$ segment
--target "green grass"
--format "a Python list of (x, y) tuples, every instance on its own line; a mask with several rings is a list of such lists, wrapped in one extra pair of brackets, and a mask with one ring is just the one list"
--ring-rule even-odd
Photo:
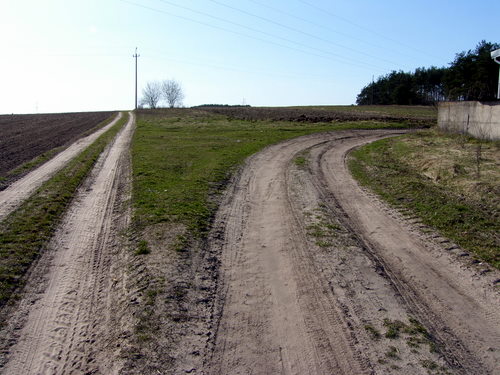
[(301, 169), (306, 169), (308, 165), (309, 161), (309, 150), (305, 150), (297, 154), (295, 158), (293, 160), (294, 164)]
[(103, 150), (115, 136), (128, 119), (128, 115), (124, 115), (121, 120), (99, 138), (53, 177), (45, 183), (26, 201), (15, 211), (6, 218), (0, 225), (0, 306), (6, 304), (17, 287), (21, 287), (24, 283), (24, 275), (34, 260), (41, 254), (54, 232), (62, 216), (80, 185), (91, 170)]
[(499, 147), (498, 143), (484, 143), (480, 178), (475, 165), (477, 141), (430, 132), (422, 132), (415, 134), (377, 141), (353, 152), (350, 167), (352, 173), (362, 184), (372, 189), (392, 205), (406, 210), (418, 217), (425, 225), (437, 229), (440, 233), (474, 254), (478, 259), (486, 261), (496, 268), (500, 267), (500, 224), (498, 194), (499, 171), (496, 162)]
[(299, 156), (294, 159), (294, 163), (299, 167), (300, 167), (304, 168), (307, 164), (307, 159), (303, 156)]
[(400, 331), (404, 329), (405, 325), (403, 322), (397, 320), (393, 321), (389, 320), (390, 319), (385, 319), (384, 322), (384, 326), (385, 326), (387, 330), (385, 334), (386, 339), (387, 338), (394, 339), (399, 338), (400, 332)]
[(148, 254), (150, 253), (150, 249), (146, 240), (143, 240), (139, 241), (137, 248), (135, 252), (135, 255), (143, 255)]
[(381, 334), (380, 333), (376, 328), (369, 324), (364, 326), (365, 330), (370, 334), (371, 338), (375, 340), (379, 340), (381, 338)]
[(324, 248), (328, 248), (328, 247), (332, 246), (332, 242), (331, 242), (327, 240), (316, 240), (315, 244), (319, 247)]
[(207, 230), (216, 207), (215, 197), (220, 193), (226, 181), (245, 158), (266, 146), (290, 138), (317, 132), (357, 128), (376, 128), (403, 127), (396, 123), (361, 122), (332, 124), (319, 123), (313, 124), (257, 121), (253, 122), (227, 119), (223, 116), (212, 115), (198, 111), (163, 110), (155, 112), (139, 112), (137, 126), (132, 145), (134, 224), (139, 229), (158, 223), (178, 223), (186, 226), (194, 237), (198, 237)]
[(394, 339), (399, 337), (401, 332), (412, 336), (421, 336), (425, 338), (429, 339), (430, 337), (427, 331), (423, 325), (413, 317), (409, 317), (409, 324), (396, 320), (384, 319), (383, 325), (387, 330), (385, 334), (386, 338)]
[[(161, 280), (156, 271), (148, 271), (148, 284), (161, 290), (155, 306), (143, 305), (140, 314), (140, 323), (135, 331), (139, 335), (153, 335), (161, 329), (159, 321), (174, 325), (189, 319), (188, 312), (184, 310), (184, 298), (194, 286), (189, 279), (191, 263), (202, 248), (223, 191), (230, 178), (247, 157), (269, 145), (287, 139), (311, 133), (356, 128), (393, 128), (405, 126), (397, 123), (360, 122), (350, 123), (325, 123), (309, 124), (294, 122), (250, 121), (236, 120), (194, 109), (181, 109), (155, 111), (137, 111), (137, 125), (132, 144), (133, 187), (132, 196), (133, 212), (132, 225), (133, 241), (148, 241), (151, 255), (145, 255), (140, 259), (147, 271), (149, 264), (158, 262), (159, 256), (170, 265), (174, 265), (179, 274), (168, 276), (169, 280)], [(155, 237), (158, 231), (166, 232), (161, 242)], [(326, 228), (334, 230), (334, 226)]]

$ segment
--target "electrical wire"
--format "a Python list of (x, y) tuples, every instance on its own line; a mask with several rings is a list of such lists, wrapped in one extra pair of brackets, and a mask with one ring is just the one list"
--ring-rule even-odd
[(246, 0), (262, 7), (272, 10), (276, 12), (312, 25), (321, 28), (350, 39), (355, 40), (364, 44), (368, 46), (378, 48), (393, 53), (403, 56), (413, 58), (413, 56), (408, 55), (400, 52), (401, 51), (381, 46), (346, 33), (339, 31), (327, 26), (307, 19), (266, 4), (260, 2), (255, 0)]
[(382, 58), (372, 55), (362, 51), (357, 50), (318, 36), (304, 31), (275, 21), (252, 13), (247, 11), (227, 4), (216, 0), (208, 0), (208, 1), (238, 12), (264, 21), (278, 26), (294, 32), (302, 34), (309, 37), (323, 42), (329, 44), (352, 51), (361, 55), (385, 62), (396, 66), (400, 65), (398, 63)]
[[(195, 61), (192, 61), (184, 59), (177, 59), (169, 57), (159, 54), (146, 54), (142, 53), (142, 57), (147, 58), (156, 59), (164, 61), (170, 61), (175, 63), (193, 65), (202, 67), (218, 69), (224, 71), (230, 71), (240, 73), (259, 75), (265, 75), (275, 77), (289, 78), (309, 80), (319, 80), (323, 82), (325, 81), (325, 75), (314, 75), (292, 74), (286, 74), (282, 73), (272, 72), (261, 70), (249, 70), (227, 66), (211, 64), (207, 63), (200, 63), (199, 60)], [(144, 49), (141, 51), (148, 51), (148, 49)]]
[[(306, 51), (293, 47), (282, 44), (272, 41), (249, 35), (244, 33), (233, 30), (228, 29), (223, 27), (214, 25), (187, 17), (179, 15), (169, 12), (140, 4), (127, 0), (118, 0), (124, 3), (145, 9), (155, 12), (164, 14), (187, 21), (230, 33), (252, 39), (269, 44), (293, 50), (302, 53), (345, 64), (357, 66), (364, 69), (371, 70), (375, 69), (384, 72), (388, 70), (382, 68), (371, 65), (367, 63), (359, 62), (350, 62), (342, 61), (338, 59), (334, 59), (328, 56), (321, 55), (312, 52)], [(372, 66), (372, 68), (368, 67)]]
[(302, 43), (260, 30), (238, 23), (216, 16), (203, 12), (184, 6), (177, 4), (167, 0), (156, 0), (163, 3), (198, 14), (214, 19), (247, 29), (248, 30), (262, 34), (270, 37), (275, 38), (303, 47), (317, 51), (323, 53), (331, 55), (337, 58), (342, 59), (347, 63), (354, 65), (365, 65), (369, 67), (374, 67), (378, 69), (383, 70), (384, 69), (373, 64), (362, 62), (364, 61), (354, 60), (350, 59), (338, 54), (307, 45), (307, 44)]
[(329, 11), (316, 5), (304, 0), (296, 0), (299, 2), (326, 14), (330, 16), (341, 20), (354, 26), (358, 28), (385, 39), (410, 49), (426, 56), (434, 58), (436, 56), (433, 56), (427, 52), (421, 50), (402, 42), (386, 36), (374, 30), (358, 24), (342, 16), (340, 16)]
[(129, 55), (122, 54), (118, 54), (96, 53), (31, 53), (27, 52), (29, 53), (20, 53), (16, 55), (18, 56), (31, 57), (124, 57)]

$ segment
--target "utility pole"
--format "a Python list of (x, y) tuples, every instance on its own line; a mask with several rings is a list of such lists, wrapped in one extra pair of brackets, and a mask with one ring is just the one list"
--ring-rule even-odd
[[(500, 49), (498, 49), (491, 52), (491, 57), (496, 63), (500, 64)], [(499, 99), (500, 101), (500, 65), (499, 67), (499, 73), (498, 84), (497, 95), (497, 99)]]
[(371, 92), (371, 105), (373, 105), (374, 88), (374, 75), (372, 75), (372, 79)]
[(139, 56), (137, 52), (137, 48), (136, 46), (135, 53), (133, 56), (135, 59), (135, 110), (137, 110), (137, 102), (138, 104), (137, 95), (137, 60), (140, 55)]

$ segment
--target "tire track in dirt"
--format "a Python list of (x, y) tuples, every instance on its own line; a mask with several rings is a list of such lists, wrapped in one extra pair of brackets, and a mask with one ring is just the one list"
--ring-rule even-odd
[[(306, 136), (271, 146), (250, 158), (221, 206), (215, 221), (211, 243), (221, 254), (220, 276), (215, 312), (215, 325), (203, 373), (222, 374), (428, 374), (427, 365), (463, 374), (494, 374), (494, 363), (498, 356), (498, 298), (494, 300), (495, 292), (486, 286), (486, 281), (447, 256), (444, 249), (422, 250), (419, 261), (406, 264), (399, 260), (401, 250), (411, 253), (425, 239), (418, 236), (414, 229), (397, 222), (377, 225), (376, 231), (364, 229), (360, 221), (383, 223), (383, 218), (370, 218), (370, 214), (380, 209), (380, 204), (368, 198), (357, 211), (344, 208), (357, 203), (365, 194), (351, 178), (345, 165), (346, 153), (354, 147), (384, 137), (403, 133), (393, 131), (348, 131)], [(397, 340), (372, 338), (366, 326), (382, 330), (387, 320), (407, 321), (409, 316), (418, 318), (441, 346), (438, 353), (406, 344), (417, 337), (408, 337)], [(407, 234), (408, 238), (399, 238), (393, 243), (398, 246), (389, 254), (381, 243), (373, 245), (377, 233), (385, 233), (389, 239), (395, 235), (394, 231)], [(327, 242), (313, 237), (310, 228), (320, 225), (336, 229)], [(305, 152), (309, 153), (308, 171), (300, 170), (292, 160)], [(419, 267), (429, 267), (435, 260), (443, 270), (431, 278)], [(353, 184), (341, 185), (337, 179), (347, 180), (348, 175)], [(462, 278), (451, 283), (449, 273)], [(479, 315), (471, 316), (471, 309), (480, 308)], [(450, 323), (447, 309), (453, 311), (454, 318)], [(382, 209), (381, 215), (390, 217), (388, 209)], [(460, 307), (475, 301), (474, 307)], [(438, 295), (439, 302), (431, 300)], [(454, 289), (447, 298), (449, 288)]]
[[(269, 374), (273, 373), (302, 374), (334, 373), (359, 374), (367, 373), (367, 368), (360, 362), (350, 339), (344, 335), (346, 329), (338, 315), (338, 308), (331, 303), (335, 300), (324, 295), (325, 291), (309, 264), (300, 262), (306, 259), (299, 255), (304, 243), (298, 242), (287, 195), (286, 169), (291, 159), (296, 152), (324, 141), (325, 135), (316, 135), (286, 142), (270, 147), (250, 158), (237, 184), (236, 192), (231, 202), (220, 211), (218, 222), (224, 226), (224, 241), (222, 246), (221, 285), (220, 295), (224, 296), (219, 308), (221, 316), (208, 373), (215, 374), (245, 374), (250, 373)], [(331, 139), (347, 136), (341, 132), (325, 136)]]
[(40, 263), (49, 262), (46, 287), (39, 299), (30, 306), (28, 317), (16, 344), (12, 347), (8, 362), (3, 370), (4, 374), (59, 374), (114, 373), (112, 363), (96, 363), (95, 359), (102, 348), (98, 344), (112, 327), (107, 327), (110, 309), (108, 292), (111, 286), (110, 273), (112, 248), (116, 245), (118, 228), (114, 222), (116, 218), (114, 213), (120, 181), (128, 162), (128, 151), (135, 124), (134, 114), (130, 113), (130, 119), (111, 144), (101, 156), (89, 178), (79, 190), (72, 205), (69, 209), (49, 246), (51, 251), (47, 252), (49, 259), (42, 259)]
[[(406, 223), (384, 204), (362, 190), (347, 169), (346, 154), (354, 148), (378, 139), (374, 136), (368, 138), (347, 140), (341, 144), (326, 148), (318, 155), (320, 170), (316, 170), (316, 176), (347, 216), (346, 222), (362, 239), (368, 250), (382, 265), (393, 284), (413, 313), (430, 329), (442, 346), (442, 350), (452, 368), (465, 374), (494, 374), (500, 371), (500, 306), (497, 292), (491, 286), (495, 276), (479, 277), (477, 270), (469, 269), (448, 254), (444, 248)], [(490, 288), (485, 283), (488, 279)]]
[(111, 128), (122, 116), (121, 111), (112, 122), (86, 137), (80, 139), (48, 161), (19, 180), (13, 183), (1, 192), (0, 190), (0, 222), (26, 200), (32, 193), (61, 169), (72, 159), (82, 152), (83, 150), (91, 144), (101, 135)]

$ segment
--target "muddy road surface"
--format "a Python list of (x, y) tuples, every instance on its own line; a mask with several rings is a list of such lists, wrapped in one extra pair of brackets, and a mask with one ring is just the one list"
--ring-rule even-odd
[(17, 181), (13, 183), (4, 190), (0, 191), (0, 222), (14, 210), (38, 188), (66, 165), (71, 160), (83, 151), (87, 147), (91, 144), (101, 135), (108, 130), (123, 116), (120, 112), (114, 120), (107, 125), (87, 136), (76, 141), (66, 149), (58, 154), (53, 158)]
[(135, 124), (134, 116), (131, 112), (129, 121), (101, 156), (90, 176), (79, 190), (73, 203), (45, 253), (31, 272), (25, 295), (17, 311), (7, 323), (17, 343), (11, 347), (2, 374), (85, 374), (98, 372), (104, 374), (114, 373), (119, 363), (105, 349), (107, 345), (113, 347), (109, 336), (113, 329), (111, 309), (113, 303), (110, 291), (114, 283), (110, 270), (115, 262), (113, 258), (120, 232), (127, 226), (127, 216), (120, 212), (122, 202), (124, 182), (129, 171), (129, 147)]
[(216, 319), (203, 370), (198, 373), (224, 374), (500, 374), (500, 299), (494, 284), (499, 272), (485, 272), (485, 265), (473, 266), (457, 254), (461, 250), (433, 232), (424, 232), (408, 218), (394, 211), (359, 187), (347, 171), (346, 160), (348, 151), (363, 144), (400, 133), (394, 131), (348, 131), (302, 137), (271, 146), (250, 158), (238, 179), (230, 189), (217, 217), (211, 241), (221, 254), (221, 265), (215, 313)]

